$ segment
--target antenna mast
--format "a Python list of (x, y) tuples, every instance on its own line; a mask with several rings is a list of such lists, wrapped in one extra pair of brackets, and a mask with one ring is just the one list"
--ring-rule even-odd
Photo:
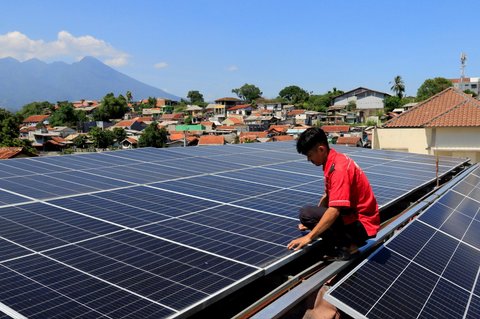
[(465, 69), (467, 57), (465, 53), (463, 52), (462, 52), (460, 57), (461, 65), (460, 70), (461, 68), (461, 75), (460, 82), (461, 84), (460, 86), (463, 90), (463, 86), (465, 75)]

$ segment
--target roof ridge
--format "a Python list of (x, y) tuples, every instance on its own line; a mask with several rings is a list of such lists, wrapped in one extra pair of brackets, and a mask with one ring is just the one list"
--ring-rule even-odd
[(466, 99), (460, 103), (447, 110), (436, 117), (425, 123), (424, 125), (427, 125), (432, 122), (446, 115), (464, 105), (468, 103), (469, 103), (473, 104), (473, 108), (474, 107), (480, 108), (480, 102), (477, 100), (467, 95), (468, 99)]
[(445, 115), (451, 111), (463, 105), (468, 102), (470, 102), (466, 99), (464, 99), (464, 100), (455, 105), (441, 113), (434, 117), (433, 117), (421, 125), (423, 126), (427, 125), (432, 122), (441, 117)]
[[(451, 91), (452, 90), (456, 93), (461, 93), (465, 95), (464, 93), (457, 90), (452, 86), (447, 88), (423, 101), (420, 102), (411, 108), (395, 117), (383, 123), (382, 127), (384, 127), (393, 122), (397, 121), (397, 120), (402, 118), (408, 114), (412, 112), (418, 108), (423, 106), (425, 104), (437, 98), (441, 95), (445, 94), (447, 91)], [(421, 124), (422, 126), (429, 122), (425, 123)]]

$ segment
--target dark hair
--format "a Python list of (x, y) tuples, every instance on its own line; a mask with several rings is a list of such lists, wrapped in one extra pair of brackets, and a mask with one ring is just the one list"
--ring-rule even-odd
[(305, 155), (314, 147), (318, 144), (327, 146), (327, 150), (329, 148), (328, 143), (327, 137), (324, 131), (320, 128), (316, 127), (311, 127), (313, 128), (309, 128), (302, 133), (301, 133), (297, 142), (296, 146), (298, 153)]

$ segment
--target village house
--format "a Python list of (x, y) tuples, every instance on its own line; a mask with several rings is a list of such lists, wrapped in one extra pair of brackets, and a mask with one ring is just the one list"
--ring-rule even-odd
[(201, 119), (203, 115), (203, 108), (197, 105), (187, 105), (185, 112), (186, 113), (190, 116), (191, 116), (194, 121), (201, 120)]
[(384, 101), (386, 97), (390, 96), (390, 94), (361, 87), (352, 90), (338, 96), (333, 99), (333, 106), (339, 108), (339, 110), (353, 111), (349, 109), (354, 106), (359, 121), (364, 122), (373, 117), (377, 117), (379, 111), (383, 112), (384, 106)]
[(225, 141), (224, 136), (220, 135), (204, 135), (200, 137), (198, 142), (198, 146), (203, 146), (220, 145), (224, 145), (225, 143)]
[(377, 149), (404, 151), (413, 153), (470, 158), (473, 163), (480, 162), (480, 145), (479, 141), (480, 131), (480, 101), (456, 89), (451, 87), (418, 104), (405, 112), (387, 122), (380, 128), (374, 129), (372, 140), (372, 148)]
[(362, 141), (360, 136), (341, 136), (336, 140), (336, 144), (339, 145), (341, 145), (353, 147), (362, 147)]
[(117, 127), (122, 128), (128, 131), (135, 131), (139, 132), (146, 128), (147, 124), (143, 122), (140, 118), (133, 118), (135, 119), (128, 120), (124, 120), (120, 121), (108, 129), (112, 130)]
[(32, 153), (28, 151), (23, 147), (0, 147), (0, 160), (16, 158), (28, 157), (37, 156), (37, 155)]
[(248, 116), (252, 113), (253, 108), (251, 104), (238, 104), (240, 105), (233, 106), (227, 109), (227, 116), (235, 115)]
[(27, 127), (34, 127), (38, 124), (40, 123), (44, 124), (48, 124), (48, 121), (49, 115), (32, 115), (23, 120), (22, 125), (22, 126)]

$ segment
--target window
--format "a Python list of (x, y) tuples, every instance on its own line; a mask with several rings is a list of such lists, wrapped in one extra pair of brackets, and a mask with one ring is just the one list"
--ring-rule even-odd
[(476, 89), (477, 88), (477, 84), (471, 84), (471, 88), (474, 89), (472, 88)]

